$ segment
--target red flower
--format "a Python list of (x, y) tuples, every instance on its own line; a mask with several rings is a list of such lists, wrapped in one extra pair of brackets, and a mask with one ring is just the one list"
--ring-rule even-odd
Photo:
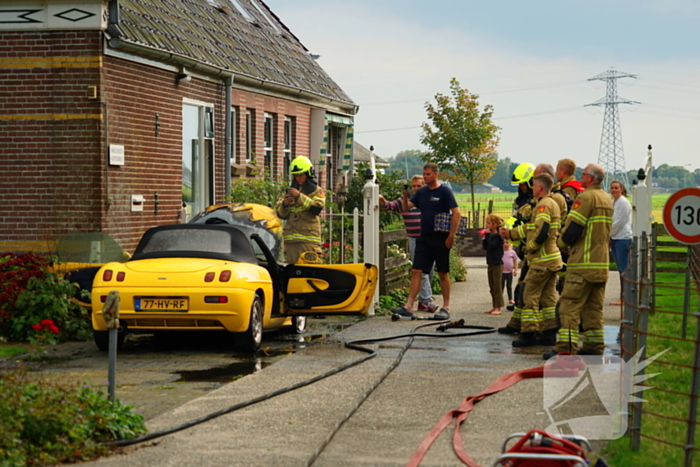
[(51, 326), (48, 326), (49, 331), (55, 334), (58, 334), (60, 331), (58, 327), (54, 325), (49, 325)]
[(330, 246), (331, 245), (327, 242), (323, 244), (324, 249), (325, 248), (329, 248)]
[(36, 331), (41, 331), (43, 329), (42, 325), (38, 324), (34, 324), (36, 325), (32, 325), (31, 328)]
[(40, 323), (43, 327), (47, 327), (54, 326), (54, 324), (53, 320), (49, 319), (45, 319), (40, 322)]

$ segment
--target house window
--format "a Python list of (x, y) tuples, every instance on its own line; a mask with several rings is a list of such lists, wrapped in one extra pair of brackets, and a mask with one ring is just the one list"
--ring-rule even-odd
[(182, 113), (182, 200), (187, 220), (214, 203), (214, 185), (213, 178), (214, 144), (213, 107), (207, 104), (185, 102), (183, 106)]
[(232, 165), (238, 163), (237, 136), (237, 129), (238, 125), (237, 118), (237, 110), (235, 107), (231, 107), (230, 112), (230, 122), (229, 135), (232, 155), (231, 160)]
[(326, 164), (326, 185), (327, 189), (332, 190), (336, 189), (336, 166), (335, 162), (337, 161), (339, 156), (343, 151), (342, 127), (331, 124), (329, 128)]
[(254, 110), (247, 110), (246, 115), (246, 138), (245, 145), (246, 149), (245, 154), (245, 159), (246, 163), (254, 162), (255, 158), (254, 149), (254, 133), (255, 135), (254, 127), (255, 121), (254, 114)]
[(283, 162), (284, 165), (283, 170), (283, 176), (286, 182), (289, 184), (291, 183), (290, 167), (294, 152), (295, 132), (295, 122), (293, 117), (286, 116), (284, 120), (284, 144), (283, 155), (284, 153)]
[(251, 2), (253, 6), (254, 6), (267, 22), (270, 26), (278, 32), (280, 32), (279, 28), (276, 24), (264, 9), (254, 0), (251, 1)]
[(237, 0), (231, 0), (231, 4), (239, 11), (244, 18), (250, 21), (253, 21), (254, 19), (241, 3)]
[(265, 173), (269, 176), (275, 176), (275, 170), (274, 138), (275, 116), (272, 114), (266, 112), (264, 115), (264, 148), (263, 148), (265, 160), (264, 161)]

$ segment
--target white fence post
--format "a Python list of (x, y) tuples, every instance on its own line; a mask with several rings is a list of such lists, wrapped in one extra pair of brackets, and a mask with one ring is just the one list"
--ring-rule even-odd
[[(379, 188), (375, 181), (375, 170), (374, 155), (371, 153), (370, 166), (371, 175), (368, 171), (367, 182), (363, 188), (364, 224), (363, 249), (364, 253), (364, 262), (372, 264), (378, 268), (380, 263), (379, 258)], [(377, 287), (374, 294), (373, 305), (370, 309), (369, 314), (374, 315), (375, 310), (379, 304), (379, 287)]]
[(353, 263), (358, 263), (359, 261), (359, 211), (356, 206), (353, 211)]
[(638, 182), (633, 188), (633, 199), (632, 222), (633, 236), (639, 238), (644, 231), (649, 235), (651, 235), (652, 222), (653, 218), (652, 211), (652, 192), (653, 188), (652, 179), (653, 172), (652, 163), (652, 148), (649, 144), (645, 168), (637, 176)]

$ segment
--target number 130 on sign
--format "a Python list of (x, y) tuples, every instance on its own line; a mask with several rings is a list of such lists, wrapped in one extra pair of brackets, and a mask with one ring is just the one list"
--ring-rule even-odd
[(673, 194), (667, 201), (663, 210), (663, 217), (664, 225), (668, 233), (679, 242), (686, 244), (696, 244), (700, 243), (700, 189), (696, 188), (685, 188)]

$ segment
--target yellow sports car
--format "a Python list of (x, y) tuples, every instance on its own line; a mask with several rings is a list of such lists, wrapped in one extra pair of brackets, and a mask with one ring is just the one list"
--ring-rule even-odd
[(233, 225), (218, 216), (206, 216), (204, 223), (166, 225), (152, 228), (144, 234), (131, 259), (124, 263), (114, 262), (106, 264), (97, 272), (92, 287), (92, 321), (96, 346), (102, 350), (108, 349), (107, 323), (102, 311), (110, 290), (119, 292), (119, 322), (118, 345), (122, 343), (126, 332), (151, 332), (173, 330), (229, 331), (232, 335), (232, 344), (239, 350), (254, 351), (260, 346), (263, 331), (288, 326), (303, 333), (308, 315), (353, 314), (366, 314), (373, 298), (377, 280), (377, 267), (369, 264), (326, 265), (312, 264), (281, 264), (256, 226)]

